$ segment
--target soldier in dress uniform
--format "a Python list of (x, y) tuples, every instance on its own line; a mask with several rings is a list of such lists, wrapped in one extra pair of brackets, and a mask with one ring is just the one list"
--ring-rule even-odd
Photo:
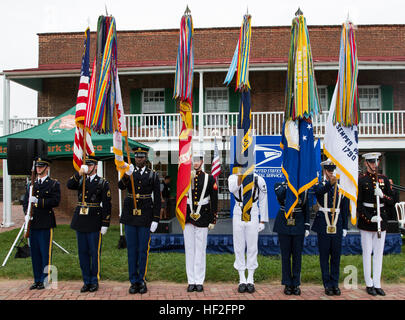
[[(363, 260), (363, 268), (367, 294), (374, 295), (385, 295), (380, 283), (384, 247), (387, 224), (387, 205), (392, 205), (393, 201), (393, 197), (390, 183), (387, 177), (378, 173), (379, 158), (382, 153), (376, 152), (363, 154), (367, 171), (359, 177), (358, 188), (357, 210), (358, 218), (358, 227), (360, 230)], [(373, 274), (371, 277), (371, 256), (373, 256)]]
[(312, 227), (312, 231), (316, 232), (318, 237), (318, 243), (320, 263), (323, 283), (326, 295), (340, 295), (341, 292), (338, 286), (339, 280), (339, 275), (340, 261), (342, 242), (342, 237), (346, 237), (348, 226), (349, 201), (346, 197), (339, 193), (339, 188), (337, 183), (337, 179), (333, 173), (337, 166), (329, 159), (321, 163), (324, 171), (324, 178), (322, 182), (314, 186), (315, 194), (319, 205), (319, 209), (315, 217)]
[[(146, 277), (147, 266), (151, 233), (156, 231), (160, 217), (161, 202), (160, 181), (157, 173), (146, 167), (148, 149), (142, 147), (133, 149), (135, 156), (135, 167), (131, 164), (122, 179), (119, 181), (118, 186), (121, 190), (127, 189), (127, 195), (125, 199), (120, 221), (125, 227), (125, 232), (127, 244), (128, 265), (129, 279), (131, 285), (129, 289), (130, 294), (140, 293), (143, 294), (147, 292)], [(132, 174), (135, 189), (133, 193), (132, 185), (130, 178)], [(136, 203), (136, 209), (134, 205), (134, 199)], [(135, 192), (135, 199), (132, 197)]]
[(309, 236), (310, 225), (309, 221), (310, 217), (310, 206), (308, 200), (308, 190), (300, 194), (297, 205), (286, 220), (285, 213), (285, 205), (287, 186), (287, 181), (283, 182), (274, 184), (274, 188), (280, 207), (274, 223), (273, 232), (278, 233), (282, 262), (282, 284), (285, 285), (284, 292), (287, 295), (300, 295), (301, 291), (299, 287), (301, 278), (301, 266), (304, 237)]
[[(98, 159), (93, 156), (89, 156), (81, 167), (79, 172), (77, 172), (68, 180), (67, 185), (68, 189), (74, 190), (78, 190), (78, 202), (71, 223), (71, 228), (76, 231), (78, 247), (78, 252), (81, 271), (84, 284), (79, 292), (93, 292), (98, 290), (99, 285), (101, 256), (102, 238), (106, 233), (110, 223), (111, 213), (111, 195), (109, 183), (106, 179), (97, 175)], [(83, 203), (83, 181), (85, 178), (85, 194)]]
[(32, 217), (29, 234), (31, 256), (34, 278), (34, 283), (29, 289), (45, 289), (44, 281), (48, 275), (50, 264), (51, 266), (53, 235), (53, 230), (56, 226), (56, 222), (53, 208), (59, 205), (61, 195), (60, 190), (60, 184), (57, 180), (52, 179), (48, 176), (51, 160), (45, 158), (37, 157), (35, 167), (37, 178), (34, 183), (31, 197), (29, 194), (29, 185), (27, 188), (23, 202), (23, 210), (26, 215), (25, 222), (28, 223), (30, 218), (27, 212), (29, 202), (32, 203), (31, 215)]
[(193, 156), (193, 168), (191, 174), (191, 186), (189, 190), (187, 201), (187, 212), (184, 230), (183, 229), (185, 250), (186, 270), (188, 282), (188, 286), (187, 291), (190, 292), (194, 291), (203, 292), (203, 283), (205, 278), (206, 264), (206, 251), (208, 231), (213, 229), (216, 223), (218, 204), (218, 187), (214, 177), (208, 174), (203, 171), (203, 160), (204, 154), (201, 152), (196, 152)]
[[(265, 223), (268, 222), (268, 206), (266, 181), (260, 176), (254, 173), (254, 186), (252, 192), (252, 208), (250, 214), (250, 221), (242, 221), (243, 197), (242, 174), (240, 167), (234, 167), (236, 172), (228, 178), (228, 188), (235, 198), (235, 205), (233, 211), (233, 241), (235, 257), (234, 268), (239, 272), (239, 280), (238, 293), (248, 292), (252, 294), (255, 290), (254, 283), (254, 273), (258, 265), (257, 259), (258, 249), (258, 235), (265, 227)], [(246, 268), (248, 271), (248, 277), (246, 280)], [(246, 259), (245, 257), (246, 250)]]

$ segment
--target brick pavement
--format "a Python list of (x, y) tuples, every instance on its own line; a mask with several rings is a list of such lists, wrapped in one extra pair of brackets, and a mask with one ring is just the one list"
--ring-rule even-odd
[(359, 286), (358, 289), (346, 289), (341, 286), (342, 296), (325, 296), (322, 286), (311, 284), (303, 284), (301, 287), (302, 292), (301, 296), (287, 296), (283, 294), (283, 287), (278, 283), (259, 283), (255, 285), (257, 291), (253, 294), (245, 293), (241, 294), (237, 292), (237, 284), (232, 283), (204, 283), (204, 292), (200, 293), (194, 292), (190, 293), (186, 292), (187, 284), (182, 284), (163, 282), (148, 282), (148, 292), (145, 294), (128, 294), (129, 283), (125, 282), (105, 281), (101, 281), (98, 292), (88, 293), (80, 293), (80, 289), (82, 285), (82, 281), (58, 281), (56, 289), (32, 290), (28, 289), (33, 280), (12, 280), (0, 279), (0, 301), (3, 300), (179, 300), (183, 301), (188, 300), (251, 300), (405, 300), (405, 284), (398, 284), (382, 285), (387, 295), (384, 297), (379, 296), (373, 297), (367, 294), (363, 286)]

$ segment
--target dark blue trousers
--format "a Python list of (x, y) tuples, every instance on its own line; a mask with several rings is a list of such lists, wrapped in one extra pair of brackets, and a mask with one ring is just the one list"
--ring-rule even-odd
[(29, 238), (30, 242), (30, 249), (34, 278), (34, 282), (43, 282), (48, 275), (49, 267), (47, 267), (51, 265), (52, 253), (52, 243), (53, 229), (30, 229), (30, 234)]
[(334, 236), (322, 234), (318, 234), (318, 244), (319, 252), (320, 264), (322, 275), (323, 284), (325, 288), (338, 287), (339, 279), (340, 258), (341, 254), (342, 240), (342, 235), (334, 235)]
[(144, 283), (147, 270), (147, 266), (149, 250), (150, 238), (150, 228), (148, 227), (125, 225), (125, 231), (127, 246), (128, 264), (129, 280), (131, 284), (140, 283)]
[(300, 279), (303, 244), (304, 240), (304, 235), (294, 235), (278, 234), (280, 246), (282, 265), (282, 285), (293, 286), (299, 286), (301, 278)]
[(76, 231), (77, 238), (78, 244), (78, 250), (80, 266), (82, 274), (83, 282), (87, 285), (94, 284), (98, 284), (100, 277), (101, 250), (102, 244), (102, 237), (100, 232), (80, 232)]

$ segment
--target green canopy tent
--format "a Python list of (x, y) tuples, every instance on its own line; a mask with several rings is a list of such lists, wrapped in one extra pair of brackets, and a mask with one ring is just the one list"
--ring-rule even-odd
[[(62, 114), (37, 126), (12, 134), (0, 137), (0, 159), (7, 159), (7, 138), (19, 138), (42, 139), (48, 144), (48, 156), (50, 159), (73, 158), (73, 145), (76, 125), (75, 124), (75, 107), (73, 107)], [(93, 132), (91, 136), (96, 156), (103, 160), (113, 159), (114, 155), (112, 150), (113, 142), (113, 134), (98, 134)], [(144, 147), (152, 151), (150, 147), (142, 144), (131, 139), (128, 139), (129, 148)], [(149, 152), (148, 160), (152, 160), (152, 152)], [(124, 154), (126, 160), (126, 153), (124, 145), (123, 146)]]

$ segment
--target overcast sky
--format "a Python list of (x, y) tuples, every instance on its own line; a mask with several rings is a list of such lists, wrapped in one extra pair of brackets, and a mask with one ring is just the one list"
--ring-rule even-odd
[[(2, 32), (2, 42), (0, 54), (0, 71), (5, 70), (38, 67), (38, 33), (55, 32), (82, 32), (89, 24), (91, 31), (96, 31), (96, 23), (99, 15), (105, 14), (105, 6), (109, 13), (115, 17), (117, 24), (117, 30), (134, 30), (178, 28), (187, 3), (193, 16), (194, 28), (217, 27), (239, 27), (247, 10), (252, 16), (252, 26), (283, 26), (290, 25), (298, 6), (303, 11), (308, 25), (340, 25), (349, 16), (354, 24), (405, 24), (405, 0), (339, 0), (335, 1), (323, 0), (276, 0), (166, 0), (63, 0), (0, 0), (0, 11), (3, 17)], [(32, 117), (37, 115), (37, 96), (36, 92), (11, 82), (11, 117)], [(0, 102), (3, 110), (3, 84), (0, 84)], [(0, 120), (4, 112), (0, 112)]]

